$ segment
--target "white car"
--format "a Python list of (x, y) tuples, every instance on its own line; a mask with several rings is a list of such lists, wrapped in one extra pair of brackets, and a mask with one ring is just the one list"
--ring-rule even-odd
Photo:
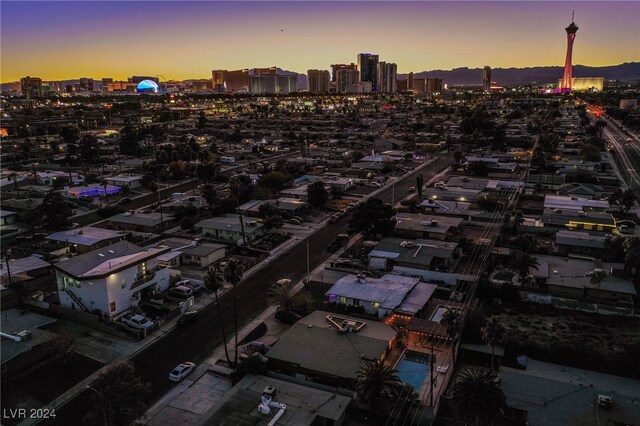
[(169, 379), (175, 382), (179, 382), (192, 372), (194, 371), (196, 367), (195, 363), (189, 362), (184, 362), (177, 366), (169, 375)]

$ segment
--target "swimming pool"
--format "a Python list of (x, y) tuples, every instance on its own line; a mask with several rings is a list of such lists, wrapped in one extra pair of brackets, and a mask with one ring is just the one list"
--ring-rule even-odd
[(399, 377), (404, 384), (409, 384), (418, 392), (419, 392), (426, 376), (430, 370), (428, 354), (410, 351), (406, 351), (402, 360), (395, 366)]
[(440, 322), (443, 314), (447, 309), (447, 307), (442, 305), (439, 305), (434, 312), (431, 317), (430, 320), (434, 322)]

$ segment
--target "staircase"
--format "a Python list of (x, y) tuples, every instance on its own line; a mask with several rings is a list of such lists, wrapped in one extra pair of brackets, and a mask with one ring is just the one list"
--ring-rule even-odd
[(85, 305), (82, 302), (71, 290), (68, 286), (64, 290), (78, 306), (80, 306), (83, 311), (85, 312), (89, 312)]

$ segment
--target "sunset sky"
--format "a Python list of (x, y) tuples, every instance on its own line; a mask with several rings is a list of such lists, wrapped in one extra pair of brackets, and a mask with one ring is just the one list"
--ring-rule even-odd
[(162, 75), (165, 79), (210, 78), (212, 69), (231, 69), (276, 66), (298, 72), (306, 72), (309, 68), (328, 69), (331, 63), (354, 63), (358, 52), (378, 53), (381, 60), (398, 63), (398, 73), (459, 67), (511, 67), (563, 65), (566, 48), (565, 27), (570, 23), (572, 6), (576, 5), (576, 23), (579, 27), (574, 48), (573, 63), (598, 66), (640, 61), (640, 2), (634, 2), (363, 2), (224, 2), (202, 1), (131, 2), (127, 1), (92, 2), (16, 2), (1, 0), (1, 82), (14, 81), (27, 75), (53, 80), (87, 77), (125, 79), (132, 75)]

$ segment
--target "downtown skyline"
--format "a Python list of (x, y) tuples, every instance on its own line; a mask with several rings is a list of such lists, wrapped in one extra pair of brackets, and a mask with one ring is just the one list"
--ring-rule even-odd
[[(308, 69), (328, 69), (332, 63), (354, 63), (359, 52), (374, 52), (383, 60), (397, 63), (399, 73), (489, 65), (495, 67), (562, 66), (566, 45), (564, 29), (570, 22), (573, 3), (566, 2), (245, 2), (50, 2), (1, 2), (2, 82), (14, 81), (26, 75), (38, 76), (46, 80), (61, 80), (81, 77), (124, 79), (132, 75), (162, 75), (168, 80), (211, 78), (211, 69), (233, 69), (273, 66), (305, 74)], [(576, 22), (581, 29), (576, 39), (573, 63), (594, 66), (612, 65), (640, 60), (640, 4), (631, 2), (578, 2), (576, 6)]]

